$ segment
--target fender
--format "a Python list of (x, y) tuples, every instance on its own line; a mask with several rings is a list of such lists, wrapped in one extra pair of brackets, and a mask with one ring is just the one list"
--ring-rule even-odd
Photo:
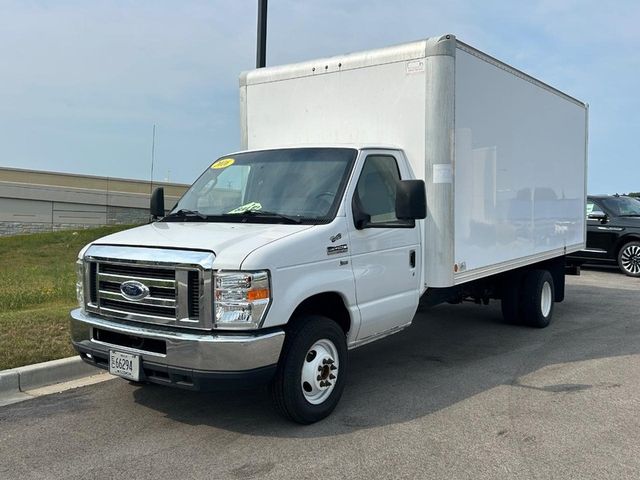
[(273, 301), (263, 327), (271, 327), (287, 323), (291, 315), (299, 305), (312, 296), (329, 292), (338, 294), (349, 313), (350, 320), (350, 327), (347, 341), (350, 343), (355, 340), (360, 326), (360, 313), (356, 303), (353, 274), (350, 264), (340, 265), (338, 258), (324, 261), (282, 268), (272, 272), (273, 294)]
[[(351, 262), (346, 220), (344, 215), (336, 218), (329, 224), (319, 225), (275, 241), (256, 249), (247, 256), (240, 267), (244, 270), (256, 270), (269, 269), (271, 276), (271, 303), (262, 327), (267, 328), (286, 324), (297, 306), (310, 297), (327, 292), (335, 292), (340, 296), (349, 313), (351, 323), (347, 340), (350, 344), (357, 336), (361, 319), (355, 295), (355, 282)], [(331, 249), (336, 247), (342, 247), (337, 251)]]
[(613, 259), (616, 260), (620, 250), (626, 243), (633, 241), (640, 241), (640, 236), (636, 233), (629, 233), (623, 236), (622, 236), (616, 241), (615, 246), (611, 254)]

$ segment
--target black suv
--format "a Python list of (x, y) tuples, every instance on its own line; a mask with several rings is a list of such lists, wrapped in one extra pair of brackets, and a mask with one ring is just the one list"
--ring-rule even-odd
[(587, 240), (586, 249), (568, 256), (569, 263), (577, 265), (588, 262), (616, 262), (621, 270), (627, 275), (640, 278), (640, 200), (636, 198), (616, 195), (612, 196), (603, 196), (587, 196)]

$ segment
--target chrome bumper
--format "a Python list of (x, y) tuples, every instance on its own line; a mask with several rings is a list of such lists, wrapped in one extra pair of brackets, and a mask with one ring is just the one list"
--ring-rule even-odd
[[(278, 362), (285, 335), (284, 331), (280, 330), (262, 334), (237, 334), (223, 335), (212, 333), (179, 332), (156, 328), (124, 324), (85, 313), (79, 308), (71, 311), (71, 335), (73, 343), (78, 351), (99, 352), (107, 356), (110, 349), (137, 354), (141, 356), (143, 363), (148, 362), (155, 365), (206, 372), (218, 372), (227, 373), (248, 371), (274, 365)], [(99, 341), (94, 338), (94, 332), (96, 328), (107, 331), (145, 339), (158, 340), (166, 344), (166, 353), (153, 352)]]

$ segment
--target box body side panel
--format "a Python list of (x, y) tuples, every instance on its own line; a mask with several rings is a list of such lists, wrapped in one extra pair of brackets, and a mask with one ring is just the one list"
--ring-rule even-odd
[(455, 141), (455, 244), (456, 284), (493, 273), (522, 265), (524, 259), (529, 263), (583, 248), (585, 244), (586, 106), (517, 76), (466, 51), (458, 50), (456, 54)]

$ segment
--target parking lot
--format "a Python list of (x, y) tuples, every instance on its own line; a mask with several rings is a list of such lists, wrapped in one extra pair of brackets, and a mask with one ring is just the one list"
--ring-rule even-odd
[(471, 304), (439, 306), (419, 314), (409, 330), (352, 352), (350, 378), (341, 402), (331, 418), (307, 427), (284, 422), (272, 409), (265, 390), (200, 394), (152, 386), (140, 388), (117, 379), (0, 408), (0, 479), (84, 478), (210, 478), (214, 479), (291, 478), (466, 478), (470, 479), (519, 478), (640, 478), (640, 280), (626, 277), (609, 268), (584, 269), (581, 277), (568, 277), (567, 299), (556, 307), (554, 324), (542, 331), (503, 324), (498, 302), (486, 307)]

